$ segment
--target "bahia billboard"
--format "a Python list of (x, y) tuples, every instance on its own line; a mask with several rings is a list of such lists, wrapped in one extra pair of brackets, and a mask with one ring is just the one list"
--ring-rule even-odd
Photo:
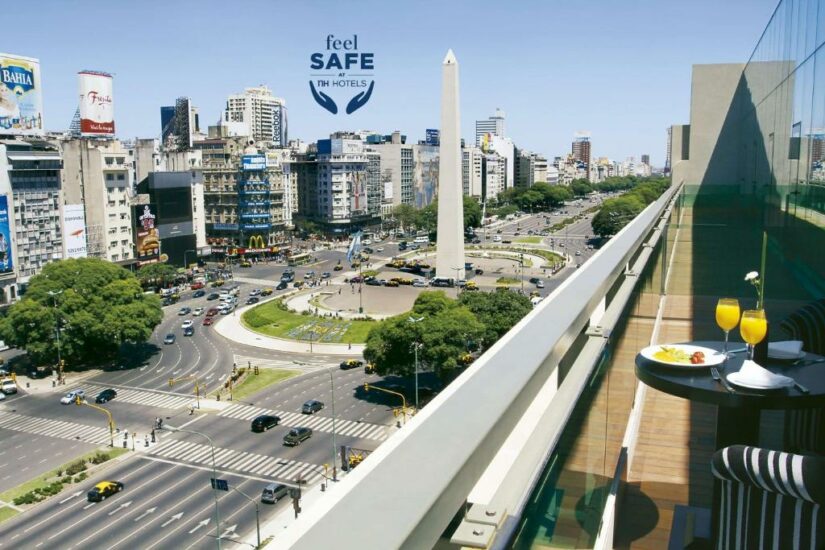
[(67, 205), (63, 208), (63, 222), (64, 234), (65, 258), (83, 258), (87, 257), (87, 247), (85, 217), (84, 204)]
[(11, 54), (0, 53), (0, 134), (33, 135), (39, 135), (43, 133), (42, 107), (42, 96), (39, 60)]
[(12, 246), (10, 224), (8, 208), (8, 197), (5, 195), (0, 195), (0, 273), (8, 273), (13, 271), (14, 267), (12, 257)]
[(113, 86), (112, 75), (107, 73), (91, 71), (83, 71), (78, 73), (79, 87), (79, 105), (81, 134), (88, 137), (101, 136), (114, 136), (115, 130), (112, 91)]

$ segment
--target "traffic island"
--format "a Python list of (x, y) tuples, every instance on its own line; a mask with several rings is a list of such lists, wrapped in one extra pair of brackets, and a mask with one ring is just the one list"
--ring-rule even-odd
[(254, 368), (238, 368), (215, 394), (224, 400), (242, 400), (269, 387), (301, 374), (302, 371), (287, 369)]

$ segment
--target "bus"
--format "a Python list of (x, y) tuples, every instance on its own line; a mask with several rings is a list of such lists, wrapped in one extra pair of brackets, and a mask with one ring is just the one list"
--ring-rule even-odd
[(309, 264), (312, 260), (312, 256), (308, 253), (302, 253), (300, 254), (295, 254), (289, 257), (288, 262), (288, 266), (292, 267), (302, 265)]

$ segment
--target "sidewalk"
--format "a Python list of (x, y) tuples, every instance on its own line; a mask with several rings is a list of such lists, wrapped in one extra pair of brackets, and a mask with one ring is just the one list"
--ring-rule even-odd
[[(213, 325), (213, 329), (226, 338), (233, 341), (245, 345), (265, 349), (269, 351), (279, 351), (293, 353), (310, 354), (310, 343), (305, 341), (288, 340), (264, 335), (253, 331), (242, 325), (241, 318), (242, 314), (249, 308), (259, 304), (239, 308), (231, 315), (222, 316), (223, 318)], [(350, 357), (362, 356), (365, 345), (361, 344), (344, 344), (312, 343), (312, 355), (338, 355)]]
[(65, 383), (61, 385), (53, 385), (53, 377), (49, 376), (41, 379), (31, 379), (25, 375), (21, 375), (17, 377), (18, 388), (28, 394), (59, 393), (64, 393), (68, 392), (68, 388), (72, 387), (82, 382), (103, 372), (99, 368), (81, 372), (68, 372), (64, 373), (64, 379)]

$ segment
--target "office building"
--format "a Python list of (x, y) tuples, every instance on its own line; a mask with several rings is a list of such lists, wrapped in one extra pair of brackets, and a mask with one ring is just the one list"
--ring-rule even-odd
[(405, 136), (396, 131), (390, 136), (369, 136), (367, 142), (370, 149), (380, 153), (381, 180), (385, 185), (389, 182), (391, 189), (390, 196), (394, 205), (404, 204), (415, 205), (415, 173), (414, 146), (406, 144)]
[(62, 160), (59, 150), (52, 144), (33, 136), (23, 139), (0, 139), (0, 244), (0, 303), (7, 303), (17, 300), (30, 278), (41, 270), (45, 264), (64, 258), (62, 223), (62, 193), (61, 182)]
[(484, 166), (484, 156), (480, 148), (476, 147), (462, 147), (462, 172), (463, 194), (476, 198), (480, 200), (483, 196)]
[(475, 144), (477, 147), (481, 147), (484, 134), (489, 134), (501, 137), (505, 137), (505, 113), (499, 109), (496, 109), (495, 115), (492, 116), (485, 120), (478, 120), (475, 124)]
[(267, 86), (245, 88), (244, 93), (231, 95), (227, 100), (222, 122), (227, 127), (230, 136), (249, 136), (262, 146), (285, 147), (288, 143), (287, 120), (287, 110), (284, 99), (275, 97)]
[(160, 107), (161, 127), (161, 145), (166, 150), (184, 151), (191, 149), (194, 141), (200, 137), (200, 128), (198, 111), (196, 107), (192, 106), (189, 97), (179, 97), (174, 106), (164, 106)]
[(489, 153), (487, 154), (482, 154), (482, 200), (494, 199), (502, 192), (506, 189), (507, 173), (507, 160), (496, 153)]
[(134, 184), (132, 177), (129, 149), (117, 140), (99, 140), (83, 138), (58, 141), (63, 159), (62, 183), (65, 205), (82, 205), (85, 221), (86, 255), (114, 262), (129, 264), (134, 258), (133, 238), (132, 201), (134, 197)]
[(584, 165), (586, 174), (586, 179), (590, 179), (591, 147), (590, 134), (585, 132), (579, 132), (574, 137), (572, 144), (572, 155), (574, 160)]

